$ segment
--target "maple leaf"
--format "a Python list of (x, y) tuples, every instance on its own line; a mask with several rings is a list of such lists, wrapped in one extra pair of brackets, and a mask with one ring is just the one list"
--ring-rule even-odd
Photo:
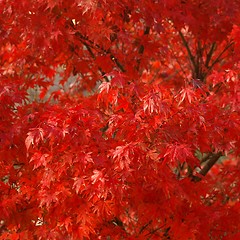
[(159, 152), (158, 154), (156, 150), (149, 150), (147, 154), (147, 156), (151, 159), (155, 161), (159, 159)]
[(169, 144), (165, 153), (163, 156), (164, 157), (172, 162), (176, 163), (175, 164), (179, 161), (180, 163), (184, 163), (185, 162), (190, 163), (191, 166), (193, 163), (196, 164), (198, 163), (194, 156), (190, 147), (185, 144)]
[(74, 181), (73, 188), (75, 188), (77, 194), (78, 194), (80, 189), (84, 189), (85, 183), (85, 181), (83, 177), (79, 178), (76, 177), (75, 179), (74, 177)]
[(95, 170), (93, 172), (93, 176), (92, 174), (91, 179), (93, 184), (99, 181), (101, 181), (103, 184), (105, 181), (103, 177), (103, 173), (101, 171)]
[(112, 78), (111, 79), (111, 84), (114, 88), (114, 86), (118, 87), (123, 88), (126, 82), (126, 76), (120, 72), (114, 71), (110, 73), (109, 73), (104, 76)]
[(86, 0), (78, 0), (77, 3), (78, 1), (78, 6), (82, 8), (83, 10), (83, 14), (87, 13), (88, 11), (93, 12), (96, 10), (97, 5), (98, 1), (96, 0), (90, 0), (92, 1)]
[(108, 217), (112, 215), (113, 208), (113, 204), (112, 201), (108, 200), (104, 200), (106, 201), (100, 201), (96, 202), (94, 206), (93, 207), (93, 212), (97, 214), (98, 216), (102, 216), (102, 215), (106, 217)]
[(143, 111), (151, 115), (154, 114), (160, 114), (166, 117), (169, 115), (170, 111), (170, 103), (169, 99), (165, 98), (165, 93), (157, 86), (158, 87), (153, 86), (155, 87), (146, 95), (142, 98), (143, 102)]
[(32, 169), (35, 169), (41, 166), (47, 167), (46, 166), (47, 164), (51, 159), (52, 158), (51, 155), (44, 153), (46, 154), (42, 154), (41, 152), (35, 152), (31, 158), (29, 162), (33, 162), (34, 164), (34, 168)]
[(92, 152), (85, 153), (83, 152), (79, 152), (73, 161), (74, 163), (77, 162), (86, 164), (89, 163), (93, 163), (92, 155), (91, 157)]
[(59, 29), (53, 32), (52, 33), (51, 38), (56, 41), (58, 41), (58, 38), (61, 36), (63, 36), (63, 34)]
[(196, 99), (196, 95), (195, 91), (194, 91), (189, 87), (185, 87), (187, 88), (183, 88), (180, 92), (179, 95), (180, 99), (179, 101), (179, 105), (184, 101), (188, 101), (191, 105), (192, 101), (194, 101)]
[(111, 155), (113, 159), (116, 160), (116, 169), (120, 169), (121, 170), (125, 169), (129, 171), (130, 169), (131, 159), (131, 155), (132, 155), (135, 144), (133, 143), (128, 143), (128, 144), (121, 146), (117, 146), (115, 150), (111, 150), (110, 153), (110, 157)]
[(39, 95), (39, 98), (42, 99), (46, 96), (47, 92), (48, 89), (44, 88), (42, 88), (42, 90)]
[(47, 9), (48, 7), (51, 11), (55, 6), (57, 6), (63, 1), (61, 0), (48, 0), (47, 3)]
[(60, 227), (64, 227), (67, 231), (67, 232), (71, 232), (72, 226), (71, 228), (72, 224), (72, 220), (71, 217), (68, 217), (64, 219), (64, 220), (60, 225)]
[(146, 113), (147, 110), (150, 114), (153, 113), (159, 113), (159, 109), (162, 99), (161, 93), (151, 92), (153, 93), (150, 93), (143, 98), (143, 109)]
[(58, 202), (58, 200), (57, 193), (52, 193), (54, 194), (48, 193), (45, 191), (41, 191), (40, 194), (40, 202), (39, 206), (40, 208), (46, 206), (48, 208), (54, 203)]
[(26, 139), (25, 140), (25, 144), (28, 151), (30, 149), (28, 148), (32, 145), (38, 144), (41, 141), (39, 140), (43, 140), (44, 136), (44, 130), (41, 128), (34, 128), (36, 129), (31, 129), (31, 131), (26, 135), (28, 135)]
[[(54, 182), (56, 178), (56, 177), (53, 170), (51, 169), (45, 169), (45, 174), (43, 175), (43, 179), (41, 181), (41, 185), (44, 187), (50, 188), (51, 184), (51, 182)], [(48, 157), (50, 156), (46, 156), (45, 154), (45, 158)], [(46, 164), (46, 162), (43, 163)]]
[(111, 84), (110, 82), (102, 82), (99, 87), (100, 93), (104, 92), (108, 93), (110, 88)]

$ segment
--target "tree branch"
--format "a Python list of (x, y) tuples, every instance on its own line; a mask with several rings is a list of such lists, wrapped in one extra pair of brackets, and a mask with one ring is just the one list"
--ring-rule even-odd
[(181, 31), (179, 31), (179, 34), (182, 40), (183, 44), (185, 47), (188, 53), (190, 60), (190, 61), (192, 64), (194, 68), (194, 71), (197, 72), (197, 66), (193, 55), (192, 54), (188, 44)]
[(214, 153), (209, 152), (211, 153), (207, 153), (207, 155), (201, 159), (201, 163), (200, 161), (201, 164), (209, 160), (210, 158), (213, 154)]
[(76, 36), (80, 38), (82, 43), (84, 39), (84, 44), (87, 44), (89, 47), (97, 50), (101, 52), (99, 53), (104, 53), (105, 55), (109, 54), (110, 58), (118, 67), (122, 72), (125, 72), (126, 71), (124, 67), (114, 55), (114, 54), (111, 53), (110, 49), (107, 50), (100, 46), (101, 45), (96, 44), (91, 40), (87, 37), (83, 35), (79, 32), (76, 32), (75, 35)]
[[(199, 174), (203, 176), (207, 176), (206, 175), (214, 165), (219, 159), (222, 155), (222, 153), (220, 152), (216, 153), (210, 153), (205, 157), (202, 159), (201, 163), (206, 162), (206, 163), (202, 169), (200, 170)], [(193, 180), (191, 181), (198, 182), (202, 180), (202, 178), (201, 177), (193, 175), (194, 174), (190, 174), (189, 177)]]
[[(144, 50), (144, 47), (142, 43), (139, 48), (138, 52), (140, 55), (141, 56), (142, 56), (144, 52), (145, 48)], [(150, 27), (148, 26), (146, 26), (144, 33), (144, 35), (148, 35), (150, 31)], [(137, 64), (136, 69), (139, 70), (140, 65), (141, 61), (141, 57), (140, 58), (137, 59)]]
[(209, 159), (205, 165), (200, 171), (199, 173), (204, 176), (208, 173), (213, 166), (218, 160), (222, 155), (222, 154), (220, 151), (219, 153), (213, 154), (209, 157)]
[(195, 59), (196, 67), (196, 73), (195, 71), (196, 77), (197, 79), (201, 79), (202, 78), (201, 74), (202, 75), (201, 69), (202, 55), (202, 50), (201, 43), (199, 40), (197, 43), (196, 60)]
[(125, 68), (123, 66), (113, 54), (110, 54), (110, 56), (111, 60), (115, 63), (122, 72), (126, 72)]
[[(86, 48), (93, 59), (97, 59), (96, 58), (91, 48), (85, 41), (81, 39), (80, 41), (82, 42), (82, 43)], [(98, 68), (99, 72), (101, 73), (104, 78), (106, 82), (109, 82), (108, 78), (105, 76), (104, 77), (105, 73), (106, 72), (102, 71), (102, 70), (99, 66)], [(79, 56), (77, 52), (76, 53), (75, 49), (73, 49), (74, 53), (78, 56)]]
[(226, 46), (223, 50), (212, 63), (209, 67), (209, 72), (211, 70), (214, 65), (220, 61), (222, 56), (234, 43), (235, 42), (230, 42), (230, 43), (226, 45)]
[(80, 40), (86, 47), (92, 57), (94, 56), (95, 57), (92, 51), (92, 49), (96, 49), (97, 50), (101, 52), (99, 53), (104, 53), (105, 55), (109, 54), (110, 58), (117, 66), (122, 72), (126, 72), (125, 68), (124, 67), (114, 55), (114, 54), (111, 53), (110, 49), (107, 50), (102, 47), (98, 44), (95, 43), (86, 36), (85, 36), (78, 31), (77, 30), (72, 22), (69, 22), (69, 26), (75, 31), (75, 36), (79, 38)]
[(205, 65), (206, 68), (210, 67), (209, 66), (210, 61), (214, 52), (216, 49), (216, 42), (214, 42), (211, 46), (211, 47), (208, 53), (207, 54)]

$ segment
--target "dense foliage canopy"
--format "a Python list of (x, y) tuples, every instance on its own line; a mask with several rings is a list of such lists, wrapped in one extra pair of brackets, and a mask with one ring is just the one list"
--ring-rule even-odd
[(0, 7), (0, 180), (0, 239), (181, 239), (240, 239), (240, 117), (239, 113), (240, 99), (239, 75), (240, 71), (240, 1), (214, 0), (53, 0), (0, 0)]

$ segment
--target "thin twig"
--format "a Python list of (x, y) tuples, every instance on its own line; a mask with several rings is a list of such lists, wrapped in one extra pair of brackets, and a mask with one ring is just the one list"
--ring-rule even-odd
[(151, 220), (143, 226), (141, 228), (139, 232), (139, 236), (144, 230), (145, 229), (152, 223), (152, 220)]
[[(90, 54), (93, 59), (97, 59), (96, 58), (93, 52), (91, 47), (83, 40), (81, 39), (82, 44), (84, 45)], [(105, 76), (105, 72), (103, 71), (102, 70), (99, 66), (98, 69), (101, 74), (104, 78), (106, 82), (109, 82), (109, 79)], [(76, 49), (73, 49), (75, 54), (78, 56), (80, 55), (74, 50)]]
[(93, 56), (91, 52), (92, 51), (89, 51), (90, 47), (91, 49), (95, 49), (106, 55), (109, 54), (110, 58), (118, 67), (122, 72), (124, 72), (126, 71), (124, 67), (114, 55), (114, 54), (111, 53), (110, 49), (107, 50), (102, 47), (98, 44), (95, 43), (90, 39), (86, 36), (82, 34), (78, 31), (77, 30), (72, 22), (69, 22), (69, 26), (76, 31), (75, 34), (87, 48), (90, 53), (92, 57)]
[[(88, 46), (92, 48), (98, 50), (96, 51), (100, 51), (100, 53), (104, 53), (105, 55), (109, 54), (110, 58), (118, 67), (122, 72), (125, 72), (126, 71), (122, 64), (119, 61), (114, 55), (114, 54), (111, 53), (110, 49), (107, 50), (102, 47), (99, 45), (95, 43), (87, 37), (83, 35), (79, 32), (76, 32), (75, 35), (86, 42), (84, 43), (89, 45)], [(89, 43), (86, 43), (87, 42)]]

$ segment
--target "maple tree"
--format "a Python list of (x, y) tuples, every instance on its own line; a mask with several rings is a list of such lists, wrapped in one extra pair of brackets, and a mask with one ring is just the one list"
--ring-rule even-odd
[[(240, 235), (240, 160), (240, 120), (239, 111), (240, 93), (239, 88), (240, 32), (239, 1), (214, 0), (142, 0), (138, 1), (64, 0), (1, 0), (0, 5), (0, 62), (0, 120), (0, 239), (238, 239)], [(29, 91), (36, 87), (41, 89), (36, 99), (29, 98)], [(56, 83), (56, 75), (60, 80), (57, 90), (51, 90)]]

